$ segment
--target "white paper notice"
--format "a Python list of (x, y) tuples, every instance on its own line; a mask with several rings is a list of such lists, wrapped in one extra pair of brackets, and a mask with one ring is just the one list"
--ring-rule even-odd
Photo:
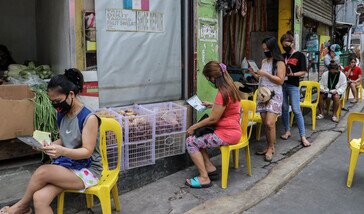
[(198, 95), (194, 95), (194, 96), (190, 98), (187, 100), (186, 100), (189, 105), (190, 105), (198, 111), (201, 112), (205, 110), (207, 108), (203, 105), (202, 104), (201, 100), (196, 96)]

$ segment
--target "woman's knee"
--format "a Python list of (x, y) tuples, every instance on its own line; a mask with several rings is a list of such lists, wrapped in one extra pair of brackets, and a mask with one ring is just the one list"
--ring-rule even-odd
[(40, 181), (46, 179), (49, 175), (49, 171), (50, 173), (49, 167), (47, 165), (43, 165), (36, 169), (36, 170), (32, 176), (32, 177), (36, 177), (37, 181)]
[(266, 128), (269, 129), (275, 128), (276, 122), (275, 120), (266, 120), (265, 123)]

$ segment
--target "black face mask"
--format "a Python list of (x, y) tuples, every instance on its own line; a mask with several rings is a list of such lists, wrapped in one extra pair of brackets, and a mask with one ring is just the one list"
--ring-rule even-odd
[(68, 95), (65, 100), (61, 102), (57, 103), (52, 103), (53, 107), (55, 108), (57, 112), (67, 114), (70, 110), (72, 106), (73, 102), (73, 97), (70, 105), (69, 103), (68, 105), (67, 100), (66, 102)]
[(265, 51), (264, 54), (266, 57), (267, 58), (271, 58), (272, 56), (272, 55), (271, 51)]
[(286, 53), (290, 53), (292, 49), (290, 46), (284, 46), (283, 48)]

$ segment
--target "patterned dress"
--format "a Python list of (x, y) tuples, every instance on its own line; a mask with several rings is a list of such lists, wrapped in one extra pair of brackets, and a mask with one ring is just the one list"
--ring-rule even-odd
[[(270, 90), (275, 92), (275, 95), (267, 102), (266, 103), (258, 101), (257, 106), (257, 112), (261, 113), (264, 112), (269, 112), (274, 113), (280, 115), (282, 111), (283, 96), (282, 87), (281, 85), (276, 84), (272, 82), (266, 77), (261, 77), (261, 86), (269, 88)], [(271, 62), (266, 61), (268, 60), (264, 60), (262, 66), (262, 70), (264, 70), (270, 73), (272, 73), (273, 66)]]

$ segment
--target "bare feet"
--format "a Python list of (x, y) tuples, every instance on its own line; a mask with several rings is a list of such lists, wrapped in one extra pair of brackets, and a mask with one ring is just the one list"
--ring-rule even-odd
[(215, 172), (216, 171), (216, 167), (210, 162), (211, 163), (205, 163), (206, 170), (208, 173)]
[(4, 207), (0, 210), (0, 214), (28, 214), (32, 213), (32, 211), (30, 207), (24, 205), (19, 202), (17, 202), (17, 203), (10, 207), (8, 206)]
[(268, 148), (266, 154), (265, 152), (265, 156), (264, 160), (268, 162), (271, 162), (273, 157), (274, 152), (274, 148)]
[(285, 134), (281, 135), (281, 139), (286, 140), (288, 140), (289, 137), (291, 137), (291, 135), (290, 131), (287, 131)]
[(301, 140), (302, 146), (307, 147), (311, 146), (311, 143), (303, 136), (302, 135)]

